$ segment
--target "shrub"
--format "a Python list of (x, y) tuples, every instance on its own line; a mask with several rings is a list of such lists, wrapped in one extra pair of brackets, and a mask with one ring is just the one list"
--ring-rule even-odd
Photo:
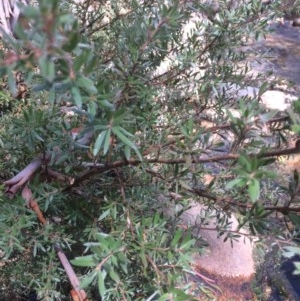
[[(0, 205), (1, 247), (5, 261), (3, 275), (11, 275), (4, 285), (18, 292), (24, 289), (35, 290), (43, 300), (65, 299), (70, 286), (55, 254), (63, 251), (71, 261), (77, 273), (82, 276), (80, 288), (87, 290), (90, 298), (106, 300), (183, 300), (190, 298), (183, 284), (183, 271), (190, 268), (191, 255), (195, 250), (195, 240), (188, 231), (183, 229), (179, 217), (193, 199), (226, 217), (233, 213), (238, 214), (241, 226), (248, 225), (253, 235), (269, 234), (269, 214), (276, 211), (297, 224), (294, 205), (298, 183), (297, 172), (291, 179), (289, 188), (286, 192), (290, 199), (287, 206), (263, 194), (262, 187), (275, 177), (266, 166), (274, 163), (274, 157), (297, 152), (297, 147), (276, 151), (288, 139), (286, 129), (297, 124), (297, 116), (282, 129), (273, 128), (275, 122), (290, 120), (287, 115), (277, 116), (260, 105), (260, 96), (268, 86), (263, 75), (255, 77), (249, 73), (248, 53), (243, 47), (251, 40), (264, 35), (280, 4), (276, 1), (270, 6), (263, 7), (262, 1), (219, 1), (219, 8), (202, 1), (118, 1), (80, 2), (39, 0), (37, 6), (22, 7), (22, 13), (31, 26), (25, 29), (18, 25), (15, 30), (17, 40), (5, 35), (0, 72), (5, 75), (13, 96), (16, 90), (14, 71), (21, 71), (31, 94), (26, 102), (22, 102), (16, 110), (2, 113), (0, 138), (2, 177), (5, 181)], [(262, 85), (257, 93), (251, 97), (238, 92), (253, 83)], [(164, 216), (164, 207), (172, 206), (172, 200), (182, 207), (171, 216)], [(33, 200), (37, 202), (47, 221), (35, 219)], [(228, 224), (220, 219), (219, 231), (224, 232)], [(266, 144), (266, 127), (270, 128), (271, 143)], [(212, 181), (205, 182), (207, 175), (211, 175)], [(162, 195), (168, 202), (160, 203)], [(30, 208), (24, 207), (24, 198)], [(198, 251), (205, 246), (197, 245)], [(17, 193), (22, 187), (22, 196)]]

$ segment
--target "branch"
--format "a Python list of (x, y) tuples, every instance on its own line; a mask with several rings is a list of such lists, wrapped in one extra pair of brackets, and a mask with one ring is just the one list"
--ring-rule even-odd
[(22, 197), (26, 200), (27, 206), (35, 212), (37, 216), (39, 221), (44, 225), (46, 224), (46, 220), (42, 212), (39, 207), (38, 203), (33, 199), (31, 190), (26, 186), (25, 186), (22, 191)]
[[(169, 146), (176, 143), (178, 140), (182, 140), (185, 139), (185, 136), (180, 134), (175, 138), (177, 139), (171, 139), (167, 142), (161, 145), (162, 144), (153, 145), (149, 147), (145, 150), (143, 152), (143, 156), (146, 156), (150, 154), (155, 152), (159, 152), (160, 150)], [(231, 128), (233, 123), (231, 122), (229, 123), (222, 124), (220, 125), (204, 126), (203, 134), (206, 133), (211, 133), (216, 132), (220, 130), (227, 130)], [(289, 116), (284, 116), (280, 117), (277, 117), (269, 120), (264, 123), (271, 127), (273, 123), (274, 124), (283, 122), (291, 120)], [(260, 118), (258, 117), (253, 120), (254, 123), (260, 122)], [(210, 120), (206, 120), (209, 121), (213, 123), (214, 122)], [(203, 119), (202, 118), (199, 122), (203, 121)]]
[[(188, 189), (188, 191), (192, 192), (201, 197), (203, 197), (212, 200), (217, 203), (224, 203), (231, 205), (243, 208), (250, 209), (253, 207), (253, 204), (246, 204), (234, 201), (233, 199), (226, 197), (228, 198), (219, 198), (217, 197), (205, 190), (195, 189)], [(263, 208), (263, 210), (268, 211), (275, 211), (279, 212), (283, 214), (286, 214), (290, 212), (300, 212), (300, 207), (296, 207), (284, 206), (280, 207), (272, 206), (267, 206)], [(182, 197), (179, 195), (177, 195), (177, 199), (178, 198)], [(173, 197), (173, 195), (170, 196)]]
[(62, 183), (72, 184), (74, 180), (73, 177), (71, 177), (67, 175), (65, 175), (50, 168), (43, 166), (42, 165), (42, 170), (46, 175), (47, 176), (51, 176), (49, 177), (57, 180)]
[[(143, 161), (134, 159), (126, 160), (121, 160), (109, 163), (103, 164), (94, 164), (92, 169), (91, 169), (75, 179), (73, 184), (65, 189), (67, 190), (73, 186), (77, 185), (84, 180), (89, 178), (94, 175), (108, 171), (112, 169), (118, 168), (131, 165), (134, 166), (141, 164), (149, 164), (153, 163), (166, 164), (183, 164), (187, 162), (186, 158), (175, 159), (159, 158), (152, 159), (146, 159)], [(290, 147), (285, 149), (273, 150), (263, 152), (256, 154), (252, 153), (247, 156), (251, 157), (264, 158), (284, 156), (294, 154), (300, 153), (300, 138), (296, 143), (295, 147)], [(193, 164), (199, 164), (215, 162), (226, 161), (231, 160), (235, 160), (239, 158), (240, 154), (234, 153), (230, 153), (225, 155), (224, 155), (193, 159), (192, 158), (190, 162)]]
[[(67, 274), (73, 288), (75, 288), (71, 291), (71, 295), (74, 301), (88, 301), (87, 296), (84, 290), (79, 289), (80, 283), (74, 271), (67, 258), (61, 249), (58, 245), (54, 245), (55, 249), (60, 260)], [(27, 206), (33, 210), (36, 214), (40, 222), (44, 225), (46, 224), (46, 220), (38, 205), (38, 203), (33, 199), (31, 190), (26, 186), (25, 186), (22, 191), (22, 197), (26, 200)]]
[(6, 189), (5, 191), (9, 196), (11, 199), (23, 185), (28, 182), (28, 181), (36, 171), (40, 168), (42, 164), (42, 160), (39, 158), (35, 158), (30, 162), (28, 166), (24, 168), (24, 169), (11, 179), (4, 182), (4, 185), (8, 187)]
[(33, 54), (36, 59), (37, 59), (42, 55), (42, 51), (38, 49), (34, 48), (32, 48), (29, 54), (17, 54), (13, 52), (12, 51), (7, 53), (6, 57), (4, 59), (1, 64), (2, 67), (10, 66), (18, 62), (23, 61), (30, 61), (30, 60)]
[[(62, 155), (60, 149), (57, 149), (52, 152), (46, 152), (39, 155), (30, 162), (24, 169), (11, 179), (4, 182), (4, 185), (7, 187), (5, 191), (9, 196), (11, 198), (13, 198), (20, 188), (29, 181), (36, 171), (40, 169), (42, 165), (48, 163), (52, 158), (54, 165)], [(77, 137), (78, 129), (71, 133), (74, 135), (75, 143), (75, 148), (81, 147), (90, 143), (94, 132), (92, 131), (88, 131)], [(49, 175), (60, 180), (65, 181), (71, 185), (73, 181), (73, 178), (69, 176), (61, 174), (50, 169), (47, 171)]]
[(80, 289), (80, 282), (73, 269), (68, 260), (66, 256), (58, 244), (57, 246), (57, 244), (54, 246), (57, 252), (57, 254), (67, 274), (71, 284), (74, 289), (71, 293), (74, 301), (77, 295), (80, 299), (77, 301), (88, 301), (87, 296), (84, 290)]
[(283, 206), (285, 207), (265, 207), (264, 210), (272, 211), (276, 211), (282, 213), (282, 214), (286, 214), (290, 212), (300, 212), (300, 207), (296, 208), (298, 207), (295, 208), (287, 206)]

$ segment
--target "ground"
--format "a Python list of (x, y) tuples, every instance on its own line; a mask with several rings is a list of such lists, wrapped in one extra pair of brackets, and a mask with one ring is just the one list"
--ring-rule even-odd
[[(254, 277), (250, 277), (246, 270), (244, 275), (240, 275), (234, 278), (234, 271), (227, 265), (226, 277), (222, 276), (218, 271), (206, 270), (206, 266), (211, 266), (208, 262), (195, 267), (196, 274), (191, 281), (193, 284), (193, 292), (198, 290), (197, 284), (203, 284), (210, 289), (206, 291), (201, 290), (199, 295), (207, 297), (199, 298), (201, 300), (234, 301), (258, 300), (273, 301), (290, 301), (297, 300), (292, 295), (292, 288), (289, 292), (289, 284), (280, 270), (281, 257), (276, 256), (275, 251), (271, 250), (266, 257), (265, 264), (261, 265), (257, 270), (256, 281), (253, 281)], [(264, 100), (270, 105), (275, 106), (285, 106), (278, 109), (286, 109), (289, 105), (290, 100), (285, 100), (291, 97), (297, 99), (300, 89), (300, 28), (292, 27), (286, 20), (285, 24), (275, 24), (271, 25), (274, 31), (272, 34), (267, 35), (266, 39), (246, 46), (251, 51), (255, 49), (265, 54), (261, 61), (251, 63), (255, 73), (272, 71), (272, 80), (275, 77), (282, 80), (282, 84), (269, 88), (271, 89)], [(282, 157), (277, 163), (282, 175), (281, 181), (284, 182), (292, 173), (295, 168), (300, 172), (300, 154), (292, 157)], [(242, 257), (233, 259), (241, 261), (243, 256), (240, 252), (236, 251), (236, 255), (233, 251), (230, 256)], [(222, 265), (224, 260), (214, 254), (217, 262)], [(280, 98), (285, 97), (282, 102), (279, 98), (277, 103), (275, 96)], [(252, 248), (249, 244), (248, 249)]]

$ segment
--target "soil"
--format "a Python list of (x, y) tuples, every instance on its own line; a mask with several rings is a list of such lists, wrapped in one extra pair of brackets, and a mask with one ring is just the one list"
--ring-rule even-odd
[(265, 39), (251, 45), (254, 49), (258, 49), (262, 53), (264, 53), (264, 59), (257, 62), (252, 62), (252, 68), (258, 72), (262, 72), (271, 71), (275, 77), (284, 79), (296, 85), (300, 86), (300, 27), (292, 27), (287, 20), (284, 24), (278, 23), (271, 25), (272, 34), (267, 35)]
[[(196, 275), (193, 279), (190, 280), (194, 283), (199, 283), (199, 282), (203, 285), (208, 287), (211, 292), (210, 296), (200, 297), (199, 301), (205, 300), (232, 301), (246, 301), (255, 300), (254, 294), (252, 288), (253, 276), (248, 278), (242, 277), (227, 277), (213, 274), (205, 270), (201, 267), (195, 267)], [(203, 292), (198, 295), (203, 296)], [(195, 292), (195, 288), (192, 288)]]
[[(255, 50), (264, 53), (264, 58), (258, 62), (256, 61), (252, 63), (252, 67), (255, 73), (266, 72), (272, 71), (272, 79), (276, 78), (282, 80), (285, 84), (283, 89), (284, 93), (291, 88), (295, 96), (299, 97), (300, 85), (300, 27), (292, 27), (288, 20), (283, 24), (275, 24), (271, 25), (273, 33), (267, 35), (265, 39), (248, 46), (250, 51)], [(225, 278), (219, 274), (206, 270), (201, 263), (195, 270), (206, 285), (211, 288), (214, 293), (214, 300), (222, 301), (227, 300), (241, 301), (252, 300), (259, 300), (254, 296), (251, 284), (252, 278), (247, 274), (236, 277), (230, 277), (230, 270)], [(269, 301), (284, 300), (297, 300), (287, 295), (282, 298), (280, 291), (284, 285), (287, 286), (287, 283), (283, 284), (283, 275), (280, 271), (280, 269), (274, 270), (274, 261), (270, 265), (267, 260), (267, 264), (259, 271), (260, 275), (259, 286), (267, 291), (270, 290), (270, 295), (266, 298), (260, 299)], [(288, 158), (283, 158), (279, 164), (283, 177), (291, 174), (295, 168), (300, 172), (300, 155)], [(276, 289), (276, 283), (272, 283), (268, 286), (267, 281), (276, 282), (276, 279), (280, 280), (280, 285)], [(238, 251), (235, 256), (239, 256)]]

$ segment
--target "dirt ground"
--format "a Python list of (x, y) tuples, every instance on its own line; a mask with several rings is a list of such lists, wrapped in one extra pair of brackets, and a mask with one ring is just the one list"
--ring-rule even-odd
[(252, 45), (253, 48), (260, 49), (264, 54), (265, 59), (259, 62), (253, 62), (252, 67), (254, 70), (263, 72), (272, 71), (274, 76), (279, 77), (291, 82), (299, 87), (300, 85), (300, 27), (292, 27), (288, 21), (283, 24), (277, 23), (270, 26), (274, 33), (267, 35), (265, 40), (262, 40)]
[[(258, 62), (253, 62), (252, 68), (257, 72), (263, 72), (272, 71), (272, 76), (279, 78), (286, 82), (290, 83), (294, 91), (300, 91), (300, 28), (292, 27), (287, 20), (284, 24), (276, 24), (272, 25), (273, 33), (268, 35), (265, 40), (262, 40), (249, 47), (265, 53), (265, 58)], [(196, 277), (196, 283), (201, 282), (211, 289), (213, 296), (198, 300), (239, 301), (253, 301), (257, 300), (253, 292), (253, 288), (251, 284), (253, 279), (247, 275), (246, 277), (241, 276), (237, 277), (225, 277), (207, 271), (201, 266), (195, 267)], [(290, 157), (283, 157), (278, 160), (278, 166), (282, 172), (283, 178), (291, 174), (295, 168), (300, 172), (300, 154)]]

